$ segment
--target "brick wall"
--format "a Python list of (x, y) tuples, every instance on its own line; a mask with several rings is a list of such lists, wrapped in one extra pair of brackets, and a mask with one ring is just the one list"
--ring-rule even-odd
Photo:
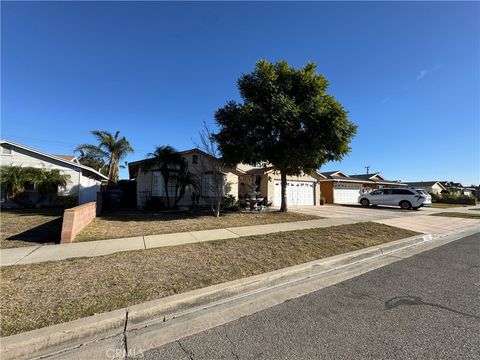
[(96, 202), (90, 202), (82, 205), (67, 209), (64, 211), (62, 227), (61, 238), (61, 243), (69, 243), (74, 241), (76, 235), (93, 220), (96, 216)]

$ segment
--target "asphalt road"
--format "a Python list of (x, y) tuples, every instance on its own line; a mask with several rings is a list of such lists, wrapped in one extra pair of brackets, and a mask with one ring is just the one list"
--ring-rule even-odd
[(338, 284), (229, 323), (146, 352), (139, 358), (164, 360), (176, 359), (357, 359), (480, 359), (480, 233), (473, 235)]

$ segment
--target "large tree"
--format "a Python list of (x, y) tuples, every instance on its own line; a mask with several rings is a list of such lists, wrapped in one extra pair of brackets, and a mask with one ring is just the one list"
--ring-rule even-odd
[(273, 63), (263, 60), (258, 62), (252, 73), (242, 75), (237, 83), (243, 103), (231, 101), (216, 111), (215, 118), (220, 131), (213, 137), (218, 143), (224, 161), (231, 166), (241, 162), (250, 164), (265, 163), (272, 165), (281, 175), (281, 189), (282, 199), (280, 211), (287, 211), (286, 192), (287, 176), (312, 173), (328, 161), (341, 160), (350, 150), (349, 144), (356, 131), (356, 125), (349, 121), (342, 105), (332, 96), (326, 93), (328, 82), (325, 77), (316, 72), (316, 65), (311, 62), (299, 69), (291, 67), (284, 61)]
[(120, 132), (116, 130), (115, 134), (105, 131), (94, 130), (90, 132), (97, 140), (98, 144), (81, 144), (74, 150), (89, 158), (102, 159), (108, 164), (108, 177), (111, 182), (116, 182), (118, 178), (119, 162), (128, 155), (127, 154), (134, 151), (130, 144), (124, 136), (120, 137)]

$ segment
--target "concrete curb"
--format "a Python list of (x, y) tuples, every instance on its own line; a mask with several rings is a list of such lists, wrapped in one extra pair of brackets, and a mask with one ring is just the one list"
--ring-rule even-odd
[(307, 279), (314, 275), (321, 275), (357, 263), (384, 256), (396, 251), (420, 244), (433, 239), (431, 235), (421, 235), (395, 241), (378, 246), (363, 249), (286, 268), (224, 283), (211, 286), (164, 298), (151, 301), (125, 308), (19, 334), (1, 338), (0, 353), (2, 360), (17, 359), (30, 359), (58, 353), (100, 340), (120, 337), (128, 332), (144, 328), (155, 323), (164, 322), (203, 309), (215, 306), (260, 292), (264, 289), (277, 287)]

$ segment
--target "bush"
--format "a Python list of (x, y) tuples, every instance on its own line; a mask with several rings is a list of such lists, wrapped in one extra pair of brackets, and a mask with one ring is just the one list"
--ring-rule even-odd
[(445, 193), (441, 194), (431, 194), (432, 198), (432, 202), (445, 203), (455, 204), (476, 205), (476, 201), (475, 197), (472, 196)]
[(229, 211), (236, 212), (240, 210), (240, 205), (236, 199), (233, 195), (229, 195), (224, 197), (223, 198), (221, 204), (221, 210), (225, 211)]

